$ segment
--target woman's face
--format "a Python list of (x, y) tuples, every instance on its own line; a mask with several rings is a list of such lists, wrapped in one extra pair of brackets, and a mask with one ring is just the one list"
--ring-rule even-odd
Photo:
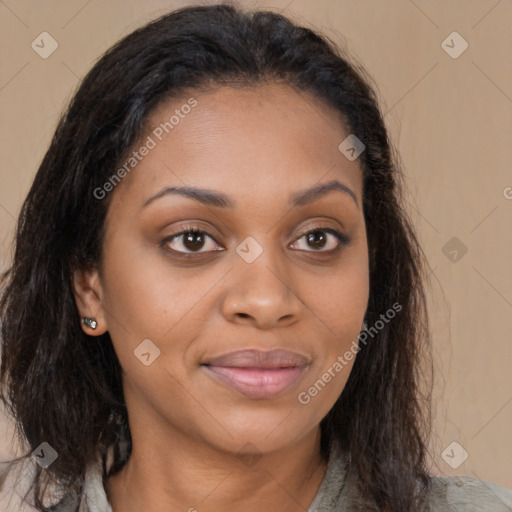
[[(123, 384), (131, 425), (169, 433), (170, 437), (205, 443), (216, 449), (237, 452), (247, 443), (262, 453), (291, 445), (316, 429), (343, 389), (355, 360), (344, 355), (354, 351), (368, 302), (369, 284), (367, 239), (362, 207), (362, 175), (358, 160), (350, 161), (337, 148), (348, 135), (336, 114), (313, 96), (284, 85), (273, 84), (254, 88), (222, 87), (172, 100), (159, 106), (131, 156), (136, 159), (126, 163), (123, 180), (113, 189), (106, 224), (101, 277), (93, 270), (75, 281), (90, 284), (91, 290), (78, 286), (77, 300), (82, 314), (98, 318), (98, 328), (88, 334), (109, 332), (124, 372)], [(339, 183), (323, 193), (318, 186)], [(187, 187), (187, 196), (171, 190)]]

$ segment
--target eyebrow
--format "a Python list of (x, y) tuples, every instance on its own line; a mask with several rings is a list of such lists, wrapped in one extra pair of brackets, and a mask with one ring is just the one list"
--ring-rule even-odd
[[(157, 199), (170, 195), (178, 195), (193, 199), (207, 206), (211, 206), (221, 208), (234, 208), (237, 204), (231, 197), (221, 192), (189, 186), (180, 186), (182, 187), (171, 186), (163, 189), (145, 201), (142, 208), (146, 207)], [(334, 180), (329, 182), (316, 185), (310, 188), (299, 191), (291, 195), (289, 201), (289, 206), (293, 207), (307, 205), (319, 199), (332, 191), (340, 191), (350, 196), (358, 208), (359, 206), (357, 197), (351, 189), (337, 180)]]

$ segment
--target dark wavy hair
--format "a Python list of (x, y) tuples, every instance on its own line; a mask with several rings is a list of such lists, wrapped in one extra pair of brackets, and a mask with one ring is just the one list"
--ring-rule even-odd
[[(322, 456), (326, 458), (332, 442), (337, 440), (348, 455), (348, 473), (356, 487), (354, 510), (401, 512), (419, 510), (429, 493), (431, 480), (427, 466), (427, 443), (431, 420), (431, 353), (425, 289), (427, 263), (404, 206), (403, 177), (397, 153), (389, 139), (373, 83), (362, 67), (331, 40), (274, 12), (243, 9), (235, 4), (183, 8), (165, 15), (130, 33), (107, 51), (85, 77), (60, 121), (21, 210), (16, 229), (12, 266), (3, 274), (0, 308), (2, 351), (0, 378), (3, 401), (16, 421), (16, 431), (27, 440), (32, 450), (46, 440), (58, 453), (58, 459), (45, 470), (39, 468), (31, 482), (36, 508), (43, 511), (47, 478), (71, 493), (82, 493), (86, 465), (94, 461), (96, 453), (131, 439), (121, 380), (121, 369), (108, 332), (92, 344), (82, 329), (73, 291), (72, 275), (75, 268), (100, 267), (105, 218), (112, 194), (104, 200), (96, 199), (93, 191), (104, 184), (142, 133), (149, 115), (163, 102), (185, 91), (236, 83), (240, 86), (280, 82), (324, 100), (366, 147), (359, 160), (363, 175), (363, 207), (369, 247), (370, 294), (365, 321), (372, 326), (394, 302), (403, 307), (393, 320), (386, 323), (358, 355), (343, 392), (321, 423)], [(125, 464), (116, 449), (111, 475)]]

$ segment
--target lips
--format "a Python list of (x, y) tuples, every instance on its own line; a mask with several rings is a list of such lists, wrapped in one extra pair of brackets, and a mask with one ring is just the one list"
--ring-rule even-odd
[(234, 367), (245, 368), (250, 367), (254, 367), (271, 369), (293, 367), (308, 364), (308, 359), (298, 353), (282, 349), (276, 349), (269, 351), (263, 351), (262, 350), (245, 350), (233, 352), (218, 356), (207, 360), (205, 364), (213, 366)]
[(282, 349), (276, 349), (271, 351), (245, 350), (224, 354), (207, 360), (202, 366), (212, 378), (250, 398), (261, 399), (275, 397), (296, 384), (309, 364), (309, 360), (298, 353)]

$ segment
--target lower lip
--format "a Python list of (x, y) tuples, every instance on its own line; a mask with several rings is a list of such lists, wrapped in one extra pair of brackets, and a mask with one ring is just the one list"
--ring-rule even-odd
[(231, 367), (209, 366), (204, 366), (208, 372), (219, 380), (233, 388), (249, 398), (271, 398), (281, 393), (290, 387), (298, 381), (305, 367), (292, 367), (272, 369)]

